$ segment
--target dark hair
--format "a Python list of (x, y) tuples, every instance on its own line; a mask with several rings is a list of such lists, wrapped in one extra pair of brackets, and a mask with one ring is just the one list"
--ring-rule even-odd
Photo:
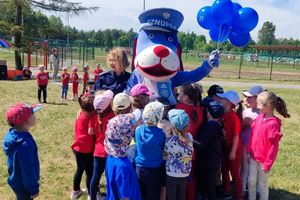
[(94, 95), (91, 95), (87, 96), (81, 95), (78, 100), (80, 107), (82, 110), (87, 112), (91, 112), (95, 111), (94, 108), (93, 103), (94, 99)]
[(239, 102), (237, 106), (236, 108), (235, 106), (236, 110), (235, 108), (236, 113), (241, 121), (243, 120), (242, 111), (243, 113), (243, 107), (242, 102)]
[(145, 94), (142, 94), (132, 97), (132, 105), (134, 108), (141, 109), (145, 109), (143, 108), (147, 105), (145, 104), (148, 104), (150, 99), (149, 100), (149, 95)]

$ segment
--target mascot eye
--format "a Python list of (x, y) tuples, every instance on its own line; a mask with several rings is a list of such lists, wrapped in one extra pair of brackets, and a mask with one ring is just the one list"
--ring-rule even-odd
[(168, 37), (168, 41), (171, 42), (173, 42), (173, 38), (172, 37)]
[(155, 38), (154, 37), (154, 34), (149, 34), (148, 38), (149, 37), (151, 39)]

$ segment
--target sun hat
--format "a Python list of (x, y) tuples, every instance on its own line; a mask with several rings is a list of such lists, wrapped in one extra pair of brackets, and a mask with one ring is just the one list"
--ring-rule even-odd
[(185, 111), (180, 109), (171, 109), (168, 113), (168, 118), (173, 127), (174, 127), (178, 130), (181, 131), (188, 127), (189, 123), (189, 117)]
[(210, 101), (212, 102), (209, 102), (207, 106), (207, 110), (214, 119), (217, 119), (223, 116), (224, 112), (224, 108), (222, 104), (220, 102), (214, 101)]
[(11, 124), (14, 125), (20, 125), (27, 121), (33, 113), (38, 111), (42, 108), (41, 104), (31, 105), (26, 104), (22, 102), (20, 102), (10, 107), (9, 107), (6, 112), (6, 121)]
[(131, 105), (130, 96), (125, 93), (120, 93), (116, 95), (115, 96), (113, 100), (113, 104), (112, 109), (115, 110), (123, 110), (127, 108)]
[(146, 105), (143, 111), (142, 117), (144, 122), (145, 123), (151, 125), (155, 125), (159, 122), (158, 121), (162, 119), (164, 110), (164, 105), (162, 103), (158, 102), (150, 102), (150, 103)]
[(222, 87), (218, 85), (214, 84), (215, 85), (210, 86), (207, 92), (208, 94), (208, 96), (212, 96), (218, 94), (224, 93), (224, 91)]
[(114, 94), (111, 90), (106, 90), (104, 93), (96, 95), (93, 103), (94, 107), (95, 110), (99, 110), (103, 111), (108, 107), (111, 102), (113, 98)]
[(257, 96), (258, 94), (264, 91), (264, 89), (260, 86), (254, 86), (250, 88), (249, 89), (242, 92), (243, 95), (247, 97)]
[(138, 95), (145, 94), (150, 96), (152, 94), (149, 90), (145, 84), (139, 83), (141, 84), (137, 84), (131, 88), (130, 93), (130, 95), (134, 97)]
[(233, 90), (229, 90), (224, 93), (222, 94), (217, 94), (217, 96), (220, 96), (218, 97), (226, 99), (236, 106), (239, 102), (240, 104), (240, 98), (237, 92)]
[(72, 69), (72, 71), (75, 71), (79, 69), (75, 66), (73, 66)]

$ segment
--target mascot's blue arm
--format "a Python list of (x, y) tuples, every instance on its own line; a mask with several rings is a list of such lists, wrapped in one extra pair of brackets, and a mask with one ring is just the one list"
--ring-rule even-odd
[[(143, 82), (143, 78), (140, 76), (137, 75), (139, 74), (135, 71), (137, 70), (134, 70), (131, 74), (130, 78), (128, 80), (126, 88), (124, 92), (126, 92), (128, 95), (130, 92), (131, 88), (135, 85), (139, 83), (142, 83)], [(139, 76), (140, 78), (140, 79), (139, 81)]]
[(194, 70), (190, 71), (180, 71), (171, 79), (172, 87), (172, 88), (180, 86), (184, 84), (187, 84), (199, 81), (200, 80), (208, 75), (212, 69), (212, 68), (207, 61), (204, 61), (202, 65), (198, 67)]

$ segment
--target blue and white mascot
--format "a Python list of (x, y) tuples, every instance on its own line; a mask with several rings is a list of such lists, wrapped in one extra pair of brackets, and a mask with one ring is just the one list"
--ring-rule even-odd
[(182, 71), (181, 50), (177, 36), (178, 30), (184, 19), (183, 14), (176, 10), (168, 8), (158, 8), (149, 10), (148, 10), (140, 14), (139, 19), (141, 24), (141, 28), (138, 34), (133, 55), (134, 61), (134, 69), (128, 83), (126, 90), (128, 93), (135, 84), (144, 83), (155, 96), (163, 96), (168, 98), (171, 104), (176, 104), (176, 100), (173, 94), (173, 88), (188, 83), (197, 82), (209, 74), (213, 67), (218, 67), (219, 59), (219, 51), (213, 51), (209, 56), (208, 60), (204, 61), (202, 65), (191, 71)]

